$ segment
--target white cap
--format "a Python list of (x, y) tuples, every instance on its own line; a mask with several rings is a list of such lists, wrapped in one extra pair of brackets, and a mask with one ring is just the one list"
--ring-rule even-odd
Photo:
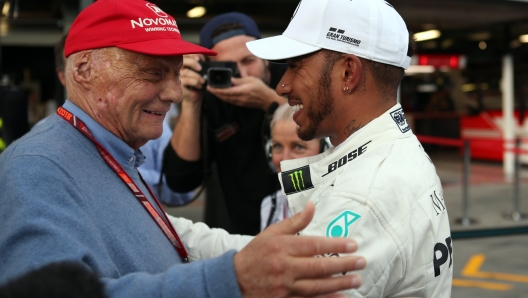
[(331, 50), (342, 53), (353, 54), (366, 59), (407, 69), (412, 59), (407, 56), (409, 37), (409, 33), (405, 23), (401, 17), (391, 5), (383, 0), (301, 0), (286, 30), (281, 35), (248, 42), (247, 46), (250, 52), (261, 58), (269, 60), (281, 60), (304, 55), (323, 49)]

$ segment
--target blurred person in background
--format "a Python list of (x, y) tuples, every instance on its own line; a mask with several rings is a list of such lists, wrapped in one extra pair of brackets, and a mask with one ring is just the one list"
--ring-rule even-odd
[[(164, 118), (173, 102), (179, 102), (182, 97), (180, 74), (184, 54), (216, 54), (214, 52), (182, 40), (175, 20), (153, 4), (142, 0), (99, 0), (84, 9), (72, 24), (65, 46), (66, 68), (65, 74), (68, 99), (56, 114), (12, 144), (0, 156), (0, 227), (0, 286), (34, 269), (51, 263), (69, 261), (81, 263), (98, 276), (108, 297), (261, 297), (271, 294), (278, 297), (321, 295), (360, 286), (360, 276), (333, 276), (339, 273), (363, 268), (366, 264), (364, 258), (353, 256), (342, 262), (332, 259), (313, 258), (317, 255), (334, 252), (349, 253), (358, 249), (355, 241), (348, 239), (330, 239), (322, 237), (299, 237), (294, 235), (306, 226), (313, 216), (314, 204), (308, 203), (305, 211), (271, 227), (256, 237), (231, 235), (220, 229), (210, 229), (205, 224), (168, 216), (137, 170), (144, 158), (139, 149), (149, 140), (158, 138), (162, 134)], [(131, 21), (158, 18), (158, 24), (145, 22), (143, 27)]]
[[(277, 173), (281, 173), (280, 163), (281, 161), (316, 155), (328, 149), (329, 147), (325, 139), (304, 141), (297, 136), (297, 125), (293, 119), (293, 109), (286, 103), (278, 107), (274, 113), (270, 124), (271, 138), (267, 148), (269, 157)], [(287, 198), (283, 193), (281, 188), (264, 198), (261, 205), (261, 231), (270, 225), (289, 217), (289, 212)]]
[[(233, 12), (220, 15), (210, 20), (202, 29), (200, 35), (200, 45), (217, 52), (218, 56), (210, 57), (210, 61), (235, 61), (241, 77), (232, 79), (232, 86), (227, 88), (210, 88), (202, 76), (204, 56), (195, 55), (184, 56), (184, 67), (181, 72), (183, 91), (182, 111), (170, 144), (165, 152), (164, 169), (168, 184), (173, 190), (181, 192), (193, 190), (205, 181), (207, 185), (207, 196), (205, 221), (208, 225), (225, 228), (232, 233), (255, 235), (260, 231), (260, 208), (262, 199), (277, 189), (276, 175), (270, 171), (265, 155), (261, 132), (266, 112), (273, 103), (282, 104), (286, 99), (277, 95), (274, 89), (285, 68), (256, 57), (247, 50), (245, 42), (261, 38), (256, 24), (250, 17), (241, 13)], [(221, 207), (218, 203), (223, 197), (225, 201), (228, 215), (228, 223), (216, 222), (213, 214)], [(215, 181), (219, 180), (219, 186), (214, 190)]]
[[(328, 136), (334, 147), (317, 156), (281, 161), (280, 181), (292, 214), (296, 214), (308, 200), (316, 205), (315, 218), (299, 235), (318, 235), (333, 238), (356, 238), (360, 248), (358, 252), (365, 256), (369, 265), (362, 273), (363, 283), (360, 288), (346, 291), (348, 297), (450, 297), (453, 273), (453, 250), (448, 215), (443, 198), (442, 186), (433, 164), (409, 126), (401, 106), (397, 101), (397, 90), (415, 50), (415, 42), (404, 21), (395, 9), (384, 0), (362, 0), (346, 1), (324, 0), (302, 0), (283, 35), (247, 42), (248, 49), (258, 57), (271, 60), (286, 60), (288, 67), (277, 88), (278, 94), (285, 96), (295, 112), (292, 118), (299, 125), (298, 136), (305, 141)], [(347, 254), (335, 253), (325, 257), (340, 258)]]

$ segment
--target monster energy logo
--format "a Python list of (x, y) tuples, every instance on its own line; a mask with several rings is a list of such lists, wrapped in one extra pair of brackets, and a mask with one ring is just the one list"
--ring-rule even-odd
[(304, 166), (304, 167), (293, 169), (290, 171), (282, 172), (281, 175), (282, 183), (286, 194), (290, 194), (302, 191), (313, 188), (313, 183), (312, 185), (310, 170), (309, 166)]
[[(296, 171), (290, 174), (289, 175), (291, 179), (293, 186), (296, 191), (299, 191), (305, 188), (303, 176), (302, 178), (302, 170), (298, 170), (300, 171)], [(302, 182), (302, 187), (301, 185)]]

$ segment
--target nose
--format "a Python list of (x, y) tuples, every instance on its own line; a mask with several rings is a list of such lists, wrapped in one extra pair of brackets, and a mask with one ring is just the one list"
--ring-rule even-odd
[(289, 73), (289, 71), (288, 69), (281, 79), (276, 88), (276, 93), (281, 96), (284, 96), (289, 94), (290, 92), (291, 94), (291, 81)]
[(178, 103), (182, 101), (183, 96), (181, 82), (178, 75), (174, 75), (169, 78), (167, 78), (162, 88), (163, 88), (159, 94), (159, 96), (160, 100), (165, 101), (170, 101), (176, 103)]
[(289, 160), (294, 158), (293, 154), (291, 150), (287, 148), (284, 148), (282, 158), (282, 160)]

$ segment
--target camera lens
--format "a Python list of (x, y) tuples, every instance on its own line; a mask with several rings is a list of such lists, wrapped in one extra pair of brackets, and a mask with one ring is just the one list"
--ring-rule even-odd
[(208, 75), (207, 79), (208, 81), (208, 85), (214, 88), (227, 88), (231, 86), (231, 73), (232, 73), (231, 69), (227, 68), (217, 67), (211, 67), (208, 71)]

